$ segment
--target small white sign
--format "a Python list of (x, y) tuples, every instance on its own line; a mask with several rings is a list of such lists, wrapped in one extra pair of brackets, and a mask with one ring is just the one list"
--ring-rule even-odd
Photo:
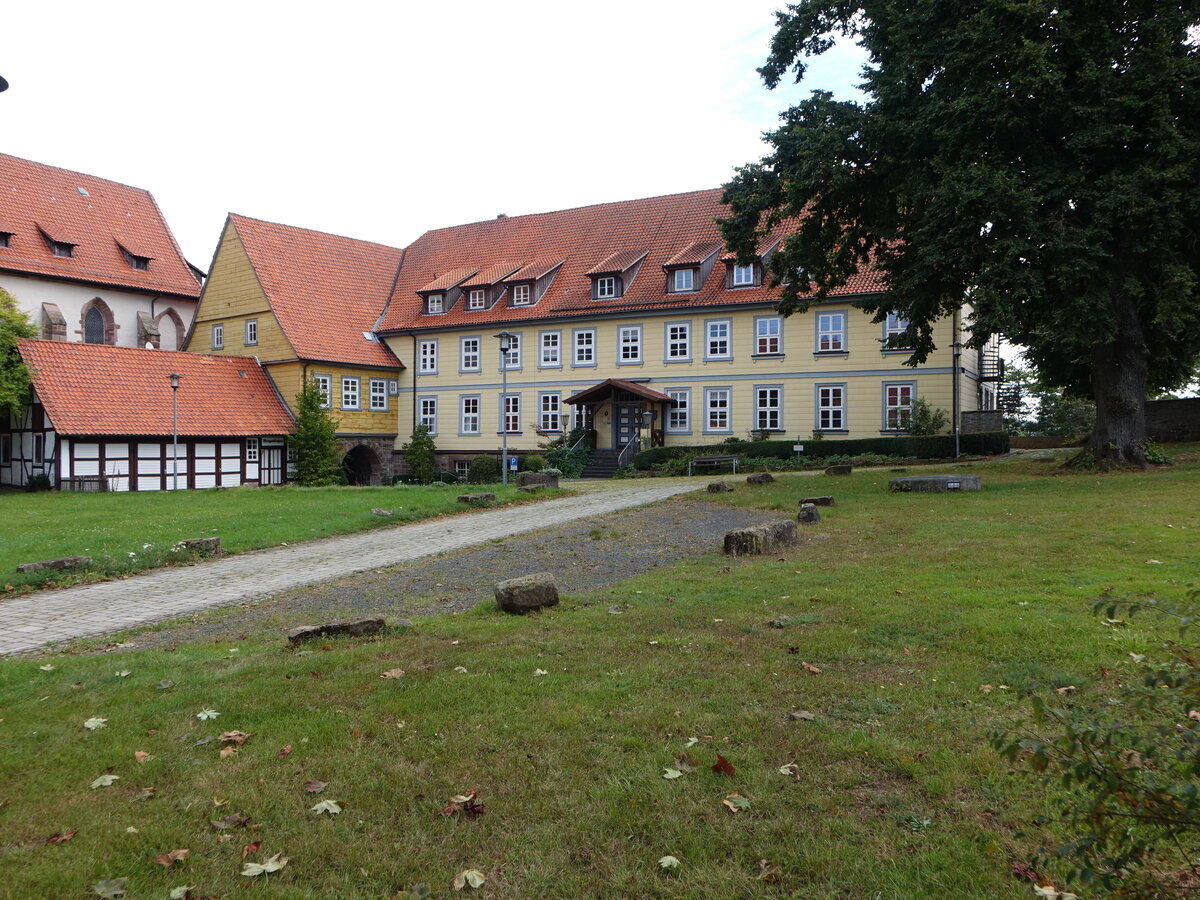
[(802, 453), (804, 450), (804, 444), (793, 444), (793, 450), (798, 453)]

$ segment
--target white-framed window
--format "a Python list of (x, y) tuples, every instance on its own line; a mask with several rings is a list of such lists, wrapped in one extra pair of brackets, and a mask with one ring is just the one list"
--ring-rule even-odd
[(481, 366), (481, 338), (477, 336), (460, 338), (460, 371), (465, 372), (479, 371)]
[(594, 408), (585, 404), (577, 404), (574, 409), (573, 420), (573, 428), (580, 428), (591, 429), (594, 425)]
[(260, 446), (258, 438), (251, 437), (246, 439), (245, 450), (245, 458), (247, 463), (255, 463), (259, 462), (260, 456)]
[(596, 277), (594, 284), (594, 295), (595, 299), (609, 299), (617, 297), (617, 279), (612, 276)]
[(332, 407), (332, 376), (328, 375), (317, 374), (312, 377), (317, 385), (322, 397), (322, 407), (327, 409)]
[(690, 340), (691, 324), (686, 322), (666, 323), (666, 360), (669, 362), (688, 361), (691, 357)]
[(760, 386), (754, 388), (754, 430), (759, 431), (778, 431), (782, 429), (782, 388), (778, 386)]
[(341, 405), (342, 409), (351, 410), (356, 410), (360, 409), (360, 378), (346, 376), (341, 379), (342, 400)]
[(846, 316), (845, 312), (824, 312), (818, 314), (817, 319), (818, 328), (817, 339), (817, 352), (845, 352), (845, 336)]
[(531, 301), (531, 286), (526, 284), (513, 285), (511, 299), (512, 305), (518, 306), (523, 305), (529, 305)]
[(539, 426), (541, 430), (551, 432), (560, 432), (562, 427), (561, 406), (561, 397), (559, 393), (540, 393), (539, 398)]
[(642, 362), (642, 326), (637, 325), (633, 326), (620, 326), (618, 330), (618, 355), (617, 364), (633, 364)]
[(664, 392), (675, 401), (675, 405), (666, 411), (665, 433), (690, 433), (690, 405), (691, 389), (669, 389)]
[(223, 336), (223, 323), (214, 323), (212, 326), (212, 349), (216, 350), (223, 349), (224, 345)]
[(902, 431), (908, 429), (911, 416), (911, 410), (915, 397), (916, 384), (911, 382), (894, 382), (883, 384), (883, 431)]
[(43, 465), (45, 461), (45, 433), (36, 433), (32, 435), (33, 445), (33, 464), (39, 466)]
[(695, 290), (695, 270), (690, 268), (685, 269), (678, 269), (673, 272), (672, 283), (672, 292), (689, 292)]
[(245, 345), (256, 345), (258, 341), (258, 324), (257, 319), (247, 319), (245, 322)]
[(996, 410), (996, 391), (991, 385), (985, 384), (980, 384), (980, 409), (986, 411)]
[(546, 368), (556, 368), (561, 367), (561, 331), (547, 331), (540, 334), (540, 348), (539, 367)]
[(907, 329), (909, 324), (908, 320), (895, 313), (889, 313), (886, 318), (884, 324), (884, 328), (883, 339), (885, 343), (884, 350), (901, 350), (907, 348), (899, 347), (890, 347), (886, 346), (887, 342), (892, 338), (901, 334)]
[(437, 397), (421, 397), (418, 401), (418, 418), (417, 425), (427, 427), (431, 435), (437, 435)]
[(521, 398), (519, 394), (507, 394), (502, 397), (502, 417), (503, 429), (509, 433), (519, 433), (521, 429)]
[(419, 350), (418, 354), (419, 364), (418, 369), (420, 374), (436, 374), (438, 370), (437, 356), (438, 346), (437, 340), (424, 340), (419, 342)]
[(388, 407), (388, 387), (386, 379), (371, 379), (369, 383), (369, 408), (373, 411), (387, 411)]
[(731, 431), (731, 399), (732, 389), (727, 387), (711, 387), (705, 389), (705, 425), (704, 432), (709, 433), (727, 433)]
[(782, 318), (778, 316), (764, 316), (755, 319), (755, 334), (754, 355), (782, 355)]
[(732, 272), (732, 286), (737, 287), (752, 286), (756, 283), (755, 272), (755, 266), (752, 264), (747, 266), (734, 265)]
[(711, 360), (732, 358), (731, 327), (731, 320), (727, 319), (710, 320), (705, 323), (705, 358)]
[(583, 329), (573, 331), (573, 366), (596, 366), (596, 333), (594, 329)]
[(480, 431), (480, 395), (460, 395), (460, 435), (478, 435)]
[(846, 430), (846, 388), (844, 384), (816, 385), (816, 418), (814, 426), (817, 430), (824, 432)]
[(505, 353), (501, 353), (501, 362), (503, 367), (509, 370), (521, 368), (521, 347), (522, 339), (520, 334), (510, 333), (509, 342), (509, 350)]
[(456, 477), (462, 480), (466, 478), (469, 473), (470, 464), (470, 460), (464, 459), (456, 459), (454, 462), (454, 470)]
[(483, 310), (486, 306), (486, 291), (483, 289), (470, 289), (468, 296), (467, 308), (470, 310)]
[(430, 294), (427, 299), (427, 312), (430, 314), (439, 314), (444, 312), (444, 294)]

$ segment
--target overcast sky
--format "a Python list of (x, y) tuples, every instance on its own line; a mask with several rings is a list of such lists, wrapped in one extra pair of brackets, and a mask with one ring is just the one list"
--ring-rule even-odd
[(836, 48), (816, 65), (803, 85), (766, 90), (755, 70), (764, 60), (780, 0), (617, 0), (605, 3), (459, 0), (451, 3), (167, 2), (59, 2), (52, 4), (7, 4), (0, 72), (12, 85), (0, 98), (0, 151), (138, 186), (153, 192), (189, 260), (207, 270), (227, 211), (403, 247), (429, 229), (485, 219), (720, 186), (738, 166), (765, 153), (760, 134), (776, 126), (778, 113), (815, 87), (852, 97), (862, 61), (854, 47)]

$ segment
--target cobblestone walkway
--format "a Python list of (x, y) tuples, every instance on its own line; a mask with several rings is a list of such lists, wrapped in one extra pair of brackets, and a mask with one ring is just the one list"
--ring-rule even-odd
[(162, 569), (129, 579), (43, 591), (0, 602), (0, 656), (38, 649), (42, 645), (109, 633), (152, 622), (188, 615), (205, 609), (264, 597), (273, 593), (371, 569), (375, 569), (492, 540), (656, 502), (702, 487), (700, 481), (654, 481), (593, 485), (578, 495), (523, 506), (495, 508), (441, 519), (241, 554), (184, 567)]

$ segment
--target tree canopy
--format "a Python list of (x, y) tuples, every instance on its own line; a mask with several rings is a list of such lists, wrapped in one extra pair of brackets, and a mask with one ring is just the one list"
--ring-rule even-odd
[(867, 51), (863, 102), (839, 101), (819, 90), (784, 114), (765, 159), (741, 168), (725, 190), (731, 214), (720, 223), (727, 242), (748, 262), (762, 236), (782, 222), (796, 219), (798, 228), (769, 260), (783, 313), (802, 311), (866, 265), (880, 269), (889, 287), (885, 297), (861, 304), (878, 319), (894, 310), (911, 323), (894, 345), (915, 348), (909, 364), (922, 363), (934, 348), (932, 323), (971, 302), (970, 344), (980, 346), (994, 333), (1021, 345), (1043, 378), (1096, 401), (1097, 419), (1089, 449), (1103, 462), (1143, 463), (1145, 392), (1179, 387), (1194, 371), (1200, 348), (1200, 52), (1197, 46), (1200, 1), (1084, 0), (1067, 4), (1050, 0), (911, 0), (907, 3), (801, 0), (780, 14), (768, 61), (759, 71), (772, 89), (789, 73), (802, 80), (808, 58), (826, 51), (837, 38), (854, 40)]
[(296, 451), (295, 481), (303, 486), (323, 486), (338, 483), (341, 479), (339, 460), (341, 453), (336, 435), (339, 422), (331, 417), (325, 406), (325, 395), (316, 379), (308, 379), (296, 399), (296, 421), (290, 440)]
[(0, 416), (18, 415), (30, 397), (30, 375), (17, 350), (17, 341), (21, 338), (33, 338), (38, 333), (26, 313), (18, 307), (15, 298), (0, 287)]

